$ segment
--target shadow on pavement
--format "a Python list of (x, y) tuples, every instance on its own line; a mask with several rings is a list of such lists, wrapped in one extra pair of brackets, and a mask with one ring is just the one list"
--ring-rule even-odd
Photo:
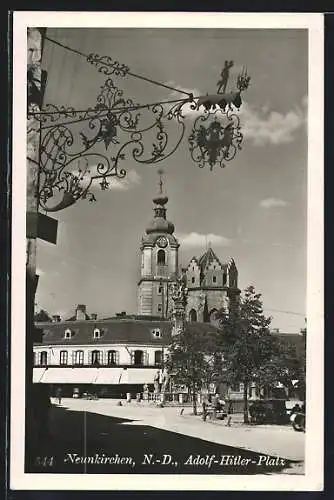
[(145, 425), (130, 424), (135, 420), (107, 416), (85, 411), (74, 411), (61, 407), (53, 406), (50, 413), (49, 428), (43, 430), (33, 452), (26, 452), (26, 464), (25, 471), (30, 473), (93, 474), (125, 474), (129, 473), (146, 474), (267, 474), (278, 473), (289, 467), (293, 466), (297, 463), (234, 447), (222, 445)]

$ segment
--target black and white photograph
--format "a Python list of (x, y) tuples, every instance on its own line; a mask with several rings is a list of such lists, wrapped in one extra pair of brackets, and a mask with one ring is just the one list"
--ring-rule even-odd
[(11, 400), (11, 488), (16, 489), (262, 490), (321, 490), (323, 470), (323, 141), (322, 132), (323, 110), (323, 20), (320, 14), (109, 13), (15, 12), (13, 20), (13, 108)]

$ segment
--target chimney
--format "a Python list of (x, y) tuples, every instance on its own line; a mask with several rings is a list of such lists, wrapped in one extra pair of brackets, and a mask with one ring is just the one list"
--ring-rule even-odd
[(79, 321), (86, 320), (86, 305), (79, 304), (76, 309), (76, 320)]
[(57, 323), (55, 322), (60, 322), (61, 320), (61, 319), (60, 315), (53, 315), (52, 318), (52, 322)]
[(91, 313), (91, 320), (97, 320), (97, 313)]

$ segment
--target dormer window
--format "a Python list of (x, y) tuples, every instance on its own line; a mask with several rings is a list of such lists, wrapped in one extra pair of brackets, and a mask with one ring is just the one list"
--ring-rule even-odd
[(152, 335), (157, 338), (161, 338), (162, 337), (162, 333), (160, 329), (161, 328), (155, 328), (151, 330)]
[(69, 328), (65, 330), (64, 334), (64, 338), (67, 339), (71, 339), (73, 335), (72, 329), (71, 331)]
[(93, 332), (93, 337), (94, 339), (98, 339), (101, 338), (101, 332), (99, 328), (95, 328)]

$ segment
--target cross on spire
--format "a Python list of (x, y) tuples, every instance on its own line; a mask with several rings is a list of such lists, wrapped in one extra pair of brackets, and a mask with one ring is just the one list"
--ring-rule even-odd
[(160, 177), (159, 184), (159, 194), (163, 194), (163, 178), (164, 170), (162, 169), (158, 169), (159, 179)]

